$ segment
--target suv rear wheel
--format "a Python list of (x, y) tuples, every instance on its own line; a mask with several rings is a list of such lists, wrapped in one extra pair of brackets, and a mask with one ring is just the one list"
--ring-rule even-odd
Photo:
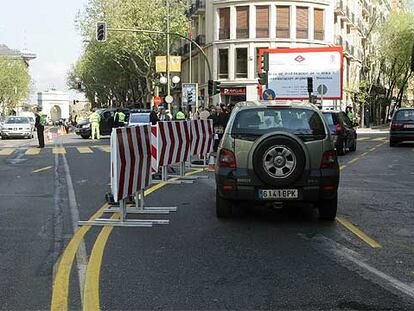
[(264, 183), (276, 186), (284, 186), (289, 185), (296, 181), (301, 175), (304, 169), (306, 160), (304, 151), (298, 141), (288, 136), (282, 135), (275, 135), (266, 139), (259, 144), (253, 154), (253, 166), (256, 174)]
[(232, 216), (232, 201), (228, 200), (225, 199), (219, 196), (218, 190), (216, 190), (216, 214), (218, 218), (228, 218)]
[(322, 200), (318, 202), (318, 206), (319, 214), (320, 219), (332, 221), (335, 220), (337, 212), (337, 208), (338, 198), (337, 194), (335, 194), (335, 197), (331, 199), (327, 200)]

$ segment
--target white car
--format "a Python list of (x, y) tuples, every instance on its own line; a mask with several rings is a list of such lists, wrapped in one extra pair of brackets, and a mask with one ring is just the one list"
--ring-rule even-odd
[(29, 119), (30, 118), (24, 117), (8, 116), (4, 121), (1, 130), (1, 135), (2, 139), (13, 138), (19, 137), (20, 138), (33, 138), (33, 129)]
[(140, 113), (131, 113), (129, 117), (128, 126), (149, 125), (147, 124), (150, 124), (150, 113), (144, 112), (146, 113), (142, 113), (142, 112)]

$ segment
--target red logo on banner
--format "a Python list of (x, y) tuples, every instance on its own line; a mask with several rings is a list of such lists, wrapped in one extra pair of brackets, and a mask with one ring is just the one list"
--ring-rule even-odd
[(306, 59), (302, 56), (300, 55), (296, 57), (295, 60), (300, 63)]

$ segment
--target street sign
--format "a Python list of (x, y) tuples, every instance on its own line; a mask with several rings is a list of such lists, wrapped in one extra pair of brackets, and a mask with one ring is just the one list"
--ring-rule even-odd
[(174, 99), (171, 95), (169, 95), (165, 97), (165, 100), (167, 104), (169, 104), (173, 103)]
[(322, 84), (318, 86), (317, 90), (318, 94), (323, 96), (327, 94), (328, 89), (326, 85), (324, 84)]
[[(196, 83), (182, 83), (182, 107), (186, 107), (189, 105), (191, 105), (198, 108), (198, 84)], [(189, 103), (188, 101), (190, 93), (192, 96), (193, 101)]]
[[(169, 71), (172, 72), (181, 72), (181, 56), (170, 56), (169, 59)], [(166, 60), (167, 56), (156, 56), (156, 72), (159, 73), (165, 73), (167, 70), (166, 65), (167, 61)]]
[(275, 100), (276, 98), (276, 93), (271, 89), (266, 89), (263, 93), (262, 97), (264, 101), (265, 100)]
[(154, 104), (157, 106), (161, 104), (161, 97), (159, 96), (155, 96), (154, 99)]

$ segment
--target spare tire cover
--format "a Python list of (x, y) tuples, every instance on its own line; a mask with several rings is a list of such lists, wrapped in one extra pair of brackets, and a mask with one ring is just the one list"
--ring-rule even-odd
[(299, 142), (288, 136), (280, 135), (276, 135), (268, 138), (259, 143), (253, 154), (253, 167), (256, 174), (264, 183), (276, 186), (286, 186), (293, 183), (302, 175), (305, 165), (305, 154), (303, 149)]

